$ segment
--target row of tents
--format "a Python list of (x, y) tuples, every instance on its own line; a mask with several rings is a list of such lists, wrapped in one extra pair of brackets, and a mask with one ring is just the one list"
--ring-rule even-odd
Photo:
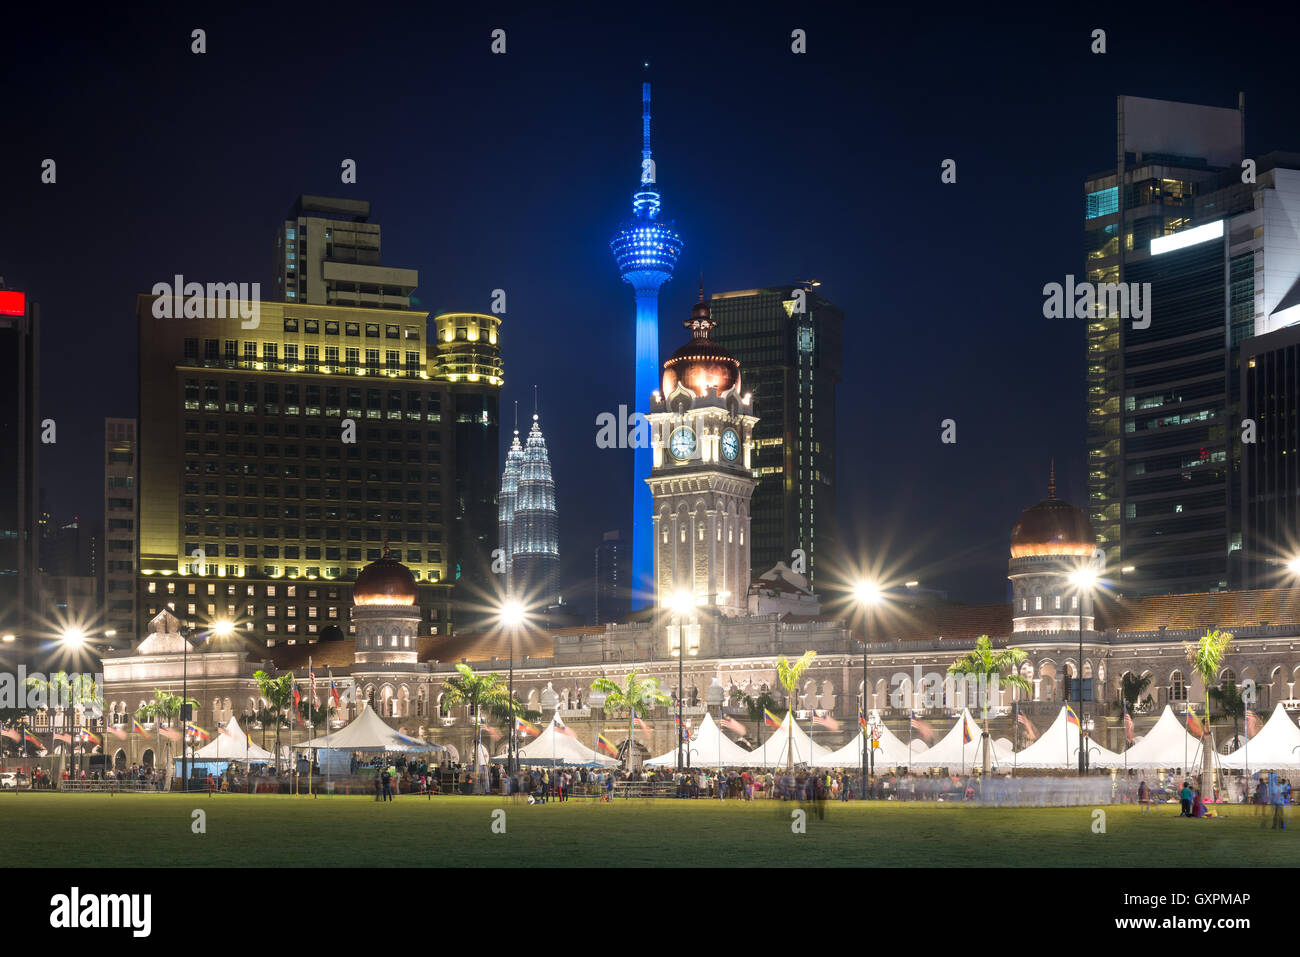
[[(836, 751), (816, 743), (788, 714), (773, 733), (751, 752), (728, 738), (707, 713), (684, 747), (691, 767), (783, 767), (793, 759), (793, 763), (828, 768), (862, 768), (865, 733), (860, 733)], [(981, 729), (965, 709), (951, 729), (931, 747), (923, 741), (905, 742), (882, 726), (874, 756), (874, 767), (972, 769), (982, 765)], [(1123, 753), (1113, 752), (1088, 739), (1088, 764), (1097, 769), (1199, 767), (1201, 740), (1189, 733), (1168, 705), (1151, 730)], [(1068, 708), (1062, 707), (1052, 725), (1028, 746), (1015, 752), (1007, 739), (990, 740), (991, 762), (996, 769), (1068, 769), (1077, 767), (1081, 733)], [(358, 717), (339, 731), (292, 745), (296, 749), (329, 749), (344, 752), (432, 753), (446, 750), (442, 746), (412, 738), (391, 728), (369, 708), (363, 707)], [(1300, 730), (1279, 703), (1264, 726), (1239, 749), (1218, 759), (1222, 769), (1300, 769)], [(613, 767), (620, 762), (585, 746), (557, 715), (536, 738), (519, 749), (518, 760), (523, 765)], [(193, 755), (193, 760), (234, 760), (257, 764), (272, 761), (274, 755), (253, 743), (233, 718), (222, 734)], [(644, 762), (651, 767), (675, 767), (679, 761), (677, 748)], [(480, 746), (479, 763), (486, 763), (487, 755)], [(492, 762), (505, 762), (505, 754), (491, 758)]]

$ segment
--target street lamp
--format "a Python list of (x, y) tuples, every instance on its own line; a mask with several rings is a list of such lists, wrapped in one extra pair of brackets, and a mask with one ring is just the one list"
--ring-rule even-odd
[(515, 713), (513, 686), (513, 664), (515, 631), (526, 618), (522, 605), (517, 601), (509, 600), (500, 609), (500, 620), (508, 635), (509, 649), (509, 666), (508, 695), (510, 718), (508, 732), (507, 774), (515, 774), (515, 733), (517, 719)]
[[(1084, 601), (1086, 595), (1090, 595), (1098, 580), (1097, 572), (1090, 564), (1078, 568), (1070, 574), (1069, 581), (1074, 585), (1077, 592), (1078, 610), (1078, 635), (1077, 684), (1076, 699), (1078, 707), (1076, 717), (1079, 722), (1079, 729), (1082, 743), (1084, 739), (1083, 724), (1083, 627), (1082, 629)], [(1079, 751), (1079, 773), (1081, 777), (1086, 774), (1088, 755), (1087, 747), (1080, 746)]]
[[(193, 716), (190, 710), (187, 685), (188, 669), (188, 650), (194, 630), (186, 625), (180, 625), (180, 633), (183, 639), (183, 660), (182, 693), (180, 704), (182, 757), (182, 791), (188, 791), (189, 772), (188, 751), (188, 728)], [(227, 620), (218, 620), (211, 625), (207, 633), (209, 637), (214, 636), (224, 637), (234, 633), (234, 624)]]
[[(862, 799), (866, 800), (868, 796), (868, 773), (874, 773), (874, 754), (865, 724), (867, 718), (868, 682), (868, 654), (866, 626), (864, 626), (862, 646), (863, 666), (863, 680), (860, 704), (861, 714), (860, 729), (863, 739), (863, 748), (861, 764), (861, 787)], [(880, 604), (883, 597), (882, 591), (874, 581), (865, 580), (858, 583), (853, 590), (855, 598), (869, 619), (871, 609)]]
[[(77, 627), (69, 627), (61, 634), (61, 640), (65, 647), (75, 654), (85, 645), (86, 636), (83, 630)], [(80, 735), (79, 723), (76, 721), (75, 708), (77, 701), (69, 701), (68, 706), (74, 713), (73, 732), (70, 738), (70, 742), (72, 762), (72, 780), (77, 780), (79, 768), (77, 741)]]
[(678, 658), (679, 666), (679, 681), (677, 695), (677, 768), (679, 772), (685, 767), (685, 761), (689, 760), (684, 754), (684, 726), (683, 722), (685, 641), (686, 637), (684, 619), (695, 604), (692, 594), (683, 590), (672, 594), (668, 604), (677, 617), (677, 640), (674, 652)]

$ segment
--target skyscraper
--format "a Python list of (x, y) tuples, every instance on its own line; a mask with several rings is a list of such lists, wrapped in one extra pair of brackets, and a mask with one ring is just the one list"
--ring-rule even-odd
[[(748, 388), (754, 392), (754, 414), (760, 418), (754, 430), (753, 475), (759, 480), (751, 501), (753, 568), (763, 573), (782, 561), (815, 585), (818, 571), (834, 548), (837, 523), (836, 449), (836, 386), (842, 378), (842, 311), (809, 287), (781, 286), (713, 294), (710, 303), (712, 319), (718, 324), (712, 338), (740, 361)], [(802, 293), (803, 311), (798, 312), (798, 293)]]
[(605, 532), (601, 542), (594, 551), (594, 624), (603, 624), (619, 621), (629, 613), (631, 607), (628, 583), (630, 572), (630, 553), (629, 544), (618, 530)]
[(136, 619), (136, 558), (138, 553), (137, 446), (135, 418), (107, 418), (105, 422), (105, 474), (103, 558), (100, 563), (105, 627), (124, 639), (133, 638)]
[[(671, 278), (682, 249), (682, 240), (671, 224), (660, 221), (661, 206), (656, 167), (651, 150), (651, 85), (646, 81), (642, 86), (642, 150), (640, 183), (632, 198), (633, 216), (616, 233), (610, 244), (622, 279), (633, 287), (636, 301), (635, 354), (635, 411), (639, 411), (659, 384), (658, 334), (658, 298), (660, 287)], [(634, 602), (642, 605), (654, 589), (652, 506), (648, 482), (651, 470), (651, 450), (647, 448), (634, 449), (632, 583)]]
[(5, 289), (0, 281), (0, 636), (16, 636), (0, 648), (0, 654), (16, 653), (20, 658), (35, 648), (31, 635), (37, 603), (38, 547), (37, 519), (39, 508), (38, 455), (39, 431), (39, 306), (20, 291)]
[(555, 488), (545, 440), (539, 424), (539, 416), (534, 413), (533, 422), (525, 443), (521, 449), (517, 432), (508, 455), (499, 497), (501, 546), (506, 550), (507, 594), (513, 595), (535, 607), (545, 607), (556, 603), (559, 598), (559, 548)]

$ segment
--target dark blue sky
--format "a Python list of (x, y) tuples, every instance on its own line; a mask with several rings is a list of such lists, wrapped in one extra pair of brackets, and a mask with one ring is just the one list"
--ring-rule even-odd
[[(504, 440), (514, 399), (528, 412), (537, 383), (558, 487), (563, 556), (572, 579), (587, 577), (601, 532), (630, 524), (630, 453), (595, 448), (595, 416), (632, 400), (632, 291), (619, 280), (607, 245), (638, 177), (641, 62), (653, 65), (656, 158), (665, 211), (686, 238), (678, 275), (661, 296), (662, 346), (675, 349), (702, 269), (710, 291), (814, 279), (845, 312), (846, 379), (839, 391), (841, 522), (865, 560), (977, 602), (1003, 599), (1007, 535), (1020, 510), (1045, 495), (1048, 458), (1055, 457), (1061, 497), (1084, 504), (1083, 326), (1077, 321), (1043, 319), (1041, 286), (1082, 270), (1082, 178), (1114, 163), (1115, 95), (1125, 93), (1230, 106), (1247, 91), (1248, 152), (1300, 148), (1300, 103), (1294, 95), (1294, 24), (1265, 13), (1075, 13), (915, 15), (857, 7), (657, 6), (649, 25), (631, 4), (568, 12), (367, 6), (60, 15), (28, 8), (6, 13), (4, 146), (0, 146), (0, 275), (43, 303), (43, 415), (59, 422), (59, 441), (41, 463), (56, 515), (101, 513), (102, 417), (135, 413), (135, 294), (176, 273), (205, 280), (270, 281), (272, 231), (298, 193), (370, 199), (388, 263), (419, 269), (421, 308), (487, 311), (492, 289), (506, 289)], [(939, 421), (957, 418), (958, 445), (939, 444)], [(358, 185), (338, 183), (342, 158), (358, 160)], [(58, 160), (58, 185), (38, 183), (43, 158)], [(208, 54), (190, 54), (192, 28), (207, 29)], [(490, 32), (507, 29), (507, 55), (490, 55)], [(1090, 32), (1107, 29), (1108, 53), (1090, 54)], [(940, 184), (940, 162), (957, 159), (958, 183)], [(790, 31), (807, 30), (808, 54), (791, 54)]]

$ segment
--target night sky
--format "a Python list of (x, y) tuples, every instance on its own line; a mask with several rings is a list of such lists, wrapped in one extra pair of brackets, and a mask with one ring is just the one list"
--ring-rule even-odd
[[(555, 475), (566, 580), (585, 585), (602, 532), (631, 525), (631, 452), (597, 450), (595, 416), (632, 401), (634, 301), (607, 248), (639, 177), (641, 63), (654, 84), (654, 146), (665, 213), (685, 237), (685, 252), (660, 301), (662, 354), (679, 345), (701, 269), (710, 292), (816, 279), (845, 313), (845, 380), (839, 389), (841, 525), (865, 563), (978, 602), (1004, 600), (1008, 534), (1020, 511), (1046, 494), (1048, 460), (1055, 456), (1060, 497), (1085, 505), (1083, 322), (1042, 318), (1042, 285), (1082, 271), (1083, 177), (1114, 165), (1115, 95), (1125, 93), (1230, 107), (1247, 92), (1247, 153), (1300, 149), (1300, 107), (1294, 76), (1294, 26), (1261, 11), (1074, 14), (1045, 11), (1037, 21), (925, 11), (924, 17), (860, 8), (685, 6), (606, 5), (581, 12), (339, 6), (295, 4), (281, 11), (75, 11), (27, 5), (5, 12), (3, 144), (0, 148), (0, 276), (43, 304), (43, 415), (58, 422), (58, 444), (42, 454), (43, 481), (56, 517), (101, 518), (103, 417), (136, 412), (135, 295), (178, 272), (198, 281), (260, 281), (269, 295), (274, 230), (300, 192), (368, 199), (383, 230), (384, 263), (420, 270), (420, 309), (489, 311), (491, 290), (505, 288), (503, 450), (515, 399), (526, 422), (536, 383)], [(957, 419), (958, 444), (941, 446), (939, 421)], [(358, 185), (339, 183), (342, 159), (358, 161)], [(39, 183), (43, 158), (57, 160), (57, 185)], [(490, 32), (507, 30), (507, 55), (490, 54)], [(1107, 54), (1089, 53), (1092, 29), (1107, 30)], [(790, 52), (792, 29), (807, 30), (808, 54)], [(189, 52), (194, 27), (207, 30), (207, 54)], [(958, 183), (940, 183), (941, 161), (957, 160)]]

